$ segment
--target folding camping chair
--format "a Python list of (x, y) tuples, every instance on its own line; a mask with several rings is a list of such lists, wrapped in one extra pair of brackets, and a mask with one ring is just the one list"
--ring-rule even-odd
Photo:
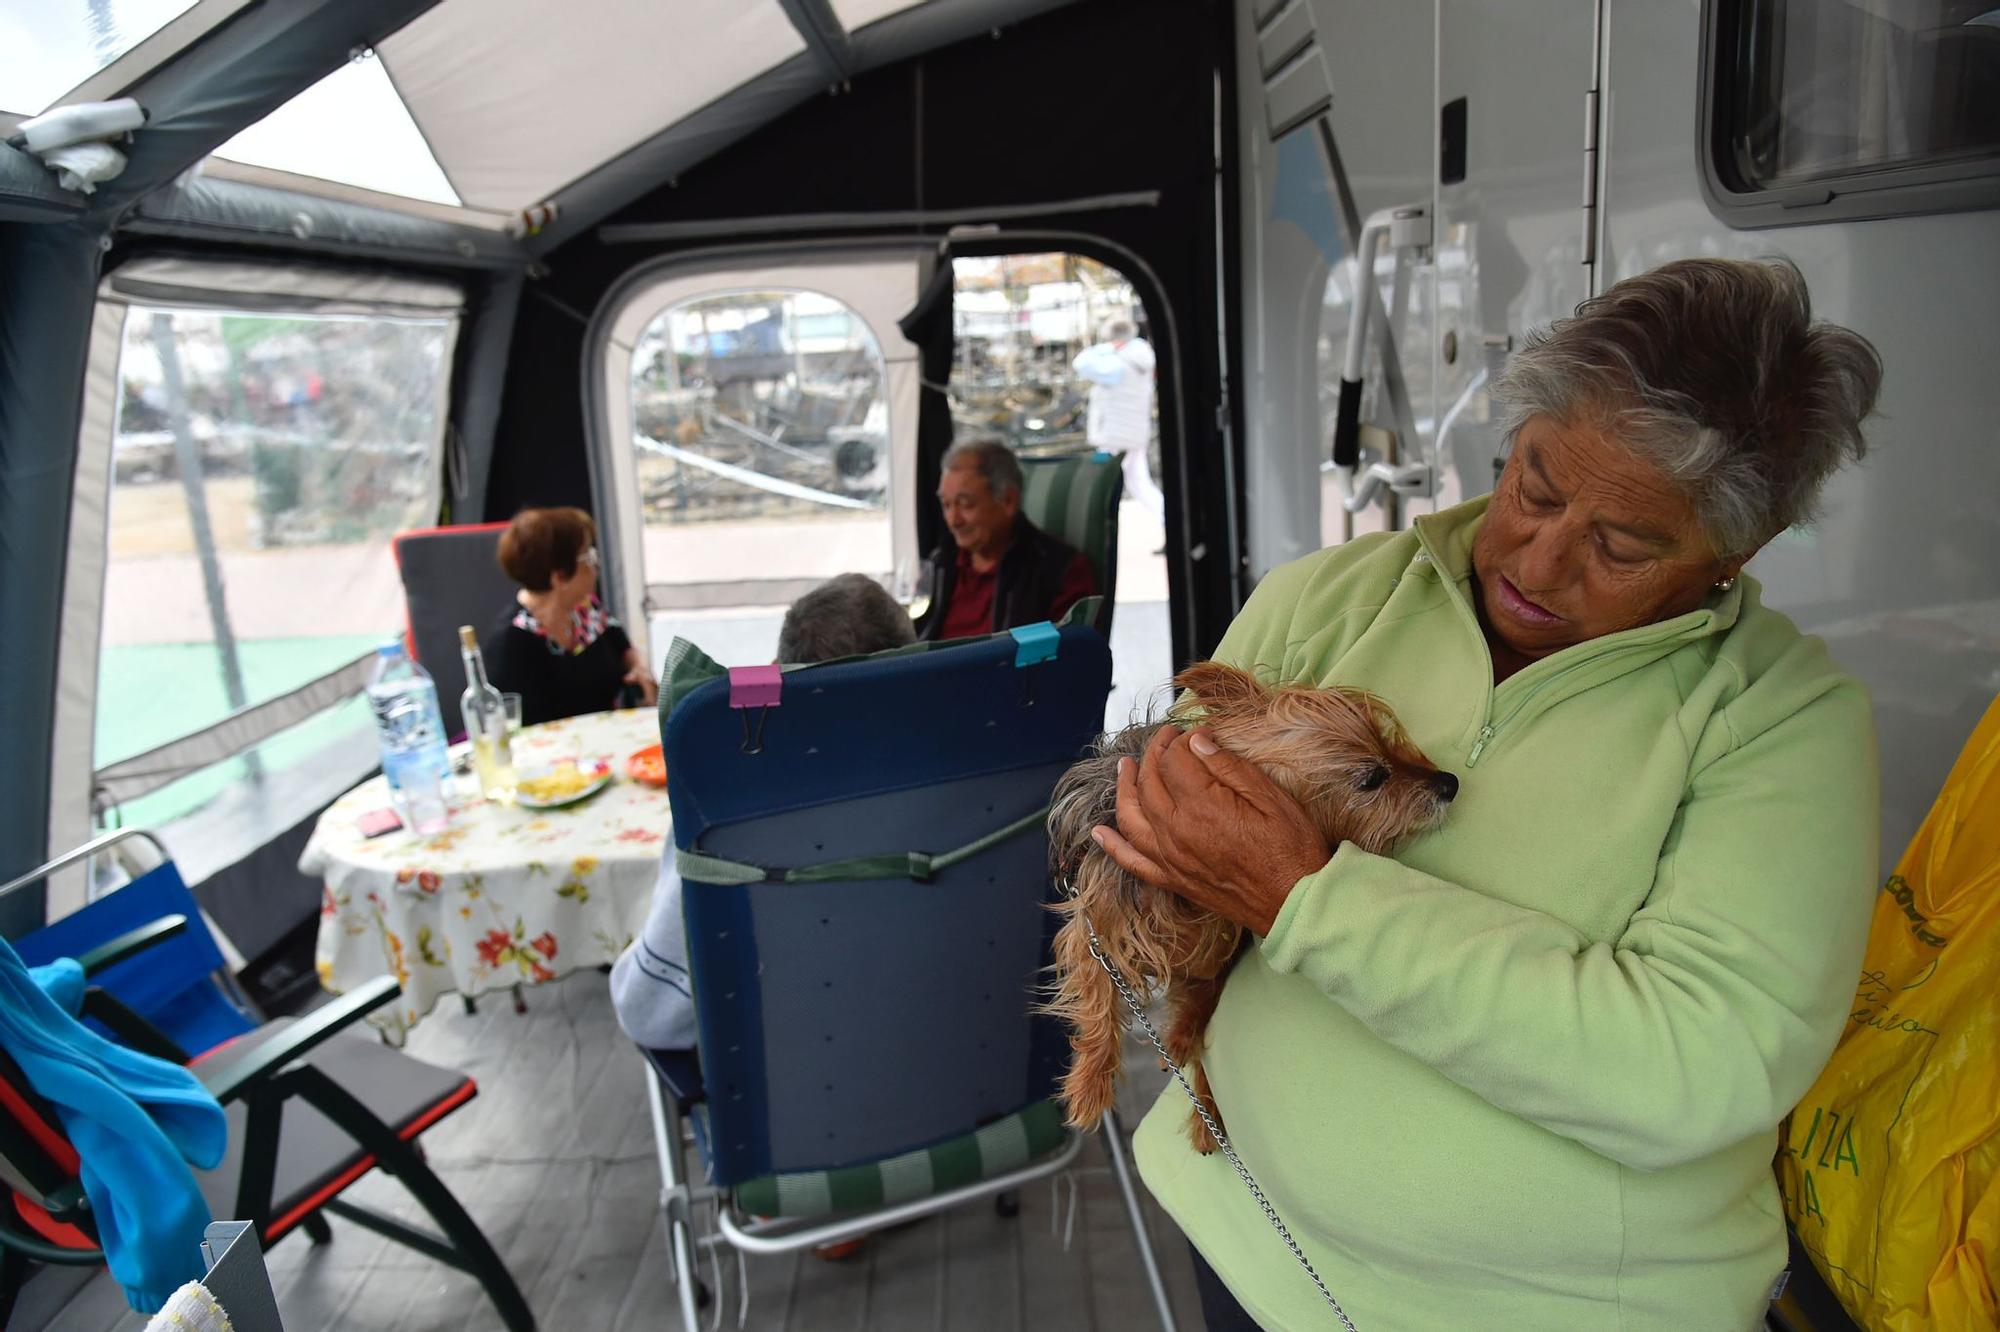
[[(518, 1288), (481, 1231), (425, 1162), (415, 1140), (420, 1133), (477, 1095), (473, 1079), (420, 1061), (349, 1029), (401, 992), (393, 978), (381, 977), (298, 1019), (253, 1023), (239, 1011), (242, 1031), (192, 1059), (186, 1048), (103, 985), (108, 979), (135, 977), (128, 991), (144, 1001), (154, 997), (145, 980), (156, 957), (163, 972), (181, 974), (193, 959), (220, 957), (196, 910), (149, 920), (77, 954), (89, 981), (81, 1015), (130, 1048), (191, 1067), (229, 1113), (230, 1147), (220, 1167), (198, 1175), (213, 1214), (250, 1221), (266, 1248), (297, 1227), (321, 1244), (333, 1238), (323, 1212), (332, 1212), (478, 1278), (511, 1332), (531, 1330), (535, 1322)], [(73, 1285), (52, 1279), (27, 1282), (35, 1267), (98, 1267), (103, 1261), (71, 1147), (56, 1116), (10, 1059), (0, 1052), (0, 1178), (13, 1194), (0, 1205), (0, 1325), (20, 1297), (30, 1326), (41, 1326), (73, 1294)], [(442, 1238), (342, 1199), (343, 1191), (377, 1165), (399, 1177), (444, 1233)], [(161, 1010), (178, 1019), (203, 1006), (187, 996), (214, 983), (204, 972), (194, 985), (175, 990)], [(33, 936), (37, 939), (145, 883), (150, 874)], [(102, 839), (40, 871), (61, 867), (112, 839)], [(6, 892), (36, 880), (33, 875), (6, 886)]]
[(398, 534), (390, 543), (406, 593), (406, 649), (435, 678), (446, 735), (459, 735), (464, 729), (457, 702), (466, 682), (459, 655), (458, 627), (470, 623), (482, 637), (502, 610), (513, 602), (518, 587), (497, 564), (497, 547), (505, 522), (412, 530)]
[[(743, 1254), (775, 1254), (828, 1243), (1002, 1193), (1068, 1168), (1081, 1148), (1050, 1098), (1068, 1053), (1060, 1024), (1031, 1010), (1056, 923), (1047, 857), (1045, 810), (1054, 782), (1099, 730), (1111, 659), (1092, 628), (1036, 625), (980, 640), (788, 670), (749, 667), (684, 689), (688, 644), (671, 649), (663, 727), (699, 1031), (699, 1053), (650, 1051), (649, 1090), (683, 1322), (696, 1328), (696, 1249), (723, 1242)], [(1174, 1326), (1114, 1118), (1103, 1133), (1164, 1327)], [(682, 1117), (691, 1113), (711, 1187), (693, 1187), (682, 1165)], [(696, 1240), (691, 1209), (715, 1199), (718, 1233)]]
[[(93, 981), (160, 1030), (180, 1048), (198, 1055), (253, 1030), (264, 1017), (236, 984), (209, 929), (200, 926), (156, 942), (144, 955), (101, 970)], [(68, 915), (10, 940), (25, 963), (38, 967), (62, 957), (80, 957), (149, 923), (177, 917), (200, 923), (202, 911), (158, 837), (141, 828), (125, 828), (108, 833), (0, 887), (0, 899), (73, 864), (86, 863), (132, 839), (150, 846), (160, 862)]]
[(1120, 462), (1114, 455), (1101, 452), (1076, 457), (1055, 459), (1020, 459), (1024, 478), (1020, 510), (1036, 527), (1074, 547), (1089, 560), (1102, 601), (1093, 626), (1108, 639), (1115, 606), (1119, 519), (1123, 480)]

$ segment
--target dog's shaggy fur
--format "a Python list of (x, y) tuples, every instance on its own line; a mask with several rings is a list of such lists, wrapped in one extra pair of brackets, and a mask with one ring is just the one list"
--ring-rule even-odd
[[(1166, 1050), (1182, 1066), (1198, 1056), (1226, 974), (1246, 934), (1242, 927), (1138, 880), (1118, 866), (1089, 836), (1093, 826), (1115, 824), (1118, 759), (1140, 759), (1156, 732), (1170, 721), (1137, 725), (1101, 737), (1089, 757), (1068, 770), (1055, 789), (1048, 823), (1052, 869), (1074, 893), (1055, 907), (1067, 917), (1055, 938), (1053, 995), (1045, 1008), (1070, 1023), (1073, 1058), (1061, 1091), (1071, 1126), (1092, 1128), (1113, 1102), (1127, 1011), (1110, 979), (1092, 956), (1085, 918), (1095, 929), (1105, 956), (1140, 994), (1165, 987), (1171, 1013)], [(1346, 840), (1377, 854), (1441, 820), (1458, 787), (1456, 778), (1437, 770), (1405, 737), (1385, 704), (1357, 690), (1265, 686), (1246, 671), (1209, 661), (1184, 670), (1173, 683), (1194, 701), (1191, 711), (1224, 748), (1253, 762), (1301, 804), (1331, 848)], [(1204, 1154), (1216, 1145), (1198, 1114), (1189, 1113), (1189, 1137)], [(1204, 1073), (1197, 1064), (1191, 1079), (1211, 1114), (1218, 1113)]]

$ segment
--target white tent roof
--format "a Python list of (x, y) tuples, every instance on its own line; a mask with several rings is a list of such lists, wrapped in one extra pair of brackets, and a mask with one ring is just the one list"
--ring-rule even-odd
[[(415, 16), (229, 139), (216, 152), (218, 176), (493, 227), (509, 226), (547, 202), (562, 218), (542, 245), (599, 217), (789, 109), (860, 72), (1072, 0), (558, 0), (414, 0)], [(226, 36), (225, 19), (255, 16), (256, 0), (38, 0), (25, 8), (0, 3), (0, 111), (33, 112), (45, 105), (117, 96), (208, 37)], [(227, 102), (190, 100), (175, 108), (184, 117), (227, 121)], [(246, 66), (227, 75), (253, 99), (260, 92)], [(295, 0), (302, 13), (333, 0)], [(372, 11), (393, 15), (396, 4), (378, 0)]]
[(844, 28), (851, 32), (879, 19), (912, 7), (922, 0), (832, 0), (832, 8), (835, 16)]
[(578, 177), (721, 95), (805, 49), (805, 42), (776, 0), (571, 0), (552, 7), (543, 0), (444, 0), (379, 47), (387, 71), (460, 200), (472, 207), (511, 213), (543, 201)]

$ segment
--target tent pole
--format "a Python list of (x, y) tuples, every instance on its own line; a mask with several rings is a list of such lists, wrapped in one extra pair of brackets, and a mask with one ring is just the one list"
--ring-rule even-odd
[[(183, 490), (201, 572), (212, 634), (219, 653), (226, 698), (232, 713), (248, 704), (237, 644), (227, 608), (225, 590), (208, 509), (199, 450), (192, 432), (182, 366), (173, 329), (173, 316), (165, 311), (153, 313), (150, 331), (160, 363), (170, 429), (174, 437), (177, 471)], [(244, 754), (252, 779), (262, 776), (257, 754)]]

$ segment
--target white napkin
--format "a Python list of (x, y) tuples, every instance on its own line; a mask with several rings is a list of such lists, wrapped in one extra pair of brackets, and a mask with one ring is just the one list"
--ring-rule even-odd
[(228, 1316), (206, 1287), (199, 1282), (188, 1282), (174, 1292), (163, 1307), (147, 1324), (145, 1332), (234, 1332)]

